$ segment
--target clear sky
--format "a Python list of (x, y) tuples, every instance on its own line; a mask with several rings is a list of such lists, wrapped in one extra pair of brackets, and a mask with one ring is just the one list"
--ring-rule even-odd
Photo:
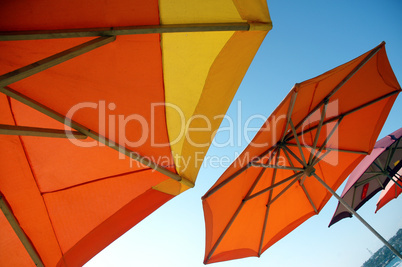
[[(295, 83), (317, 76), (362, 54), (385, 41), (388, 58), (400, 84), (402, 83), (402, 0), (377, 0), (299, 1), (267, 0), (274, 27), (267, 36), (248, 71), (228, 112), (231, 118), (239, 120), (241, 127), (253, 116), (249, 124), (258, 128), (287, 94)], [(240, 153), (247, 144), (245, 137), (236, 136), (234, 146), (212, 147), (208, 153), (206, 162), (199, 174), (196, 187), (185, 192), (164, 205), (88, 262), (85, 267), (112, 266), (142, 266), (146, 267), (171, 266), (180, 267), (203, 266), (205, 239), (205, 231), (201, 197), (213, 184), (223, 172), (225, 168), (215, 166), (208, 158), (226, 156), (233, 160), (236, 154)], [(329, 228), (327, 227), (337, 204), (335, 199), (331, 198), (319, 215), (313, 217), (270, 248), (259, 258), (249, 258), (212, 264), (217, 267), (262, 266), (309, 266), (359, 266), (370, 257), (370, 251), (375, 252), (383, 244), (355, 218), (345, 219)], [(359, 214), (387, 239), (393, 236), (402, 225), (402, 197), (392, 201), (374, 215), (375, 206), (379, 193), (359, 210)], [(399, 95), (380, 135), (379, 139), (402, 127), (402, 96)], [(343, 191), (344, 183), (338, 190), (339, 195)], [(235, 127), (234, 134), (240, 130)], [(252, 138), (252, 132), (247, 138)]]

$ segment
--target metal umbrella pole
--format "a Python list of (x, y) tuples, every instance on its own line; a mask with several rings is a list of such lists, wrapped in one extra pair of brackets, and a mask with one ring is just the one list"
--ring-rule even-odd
[(328, 185), (316, 174), (313, 171), (312, 175), (318, 181), (343, 205), (344, 205), (346, 209), (350, 212), (367, 227), (370, 231), (386, 245), (393, 253), (401, 259), (402, 259), (402, 255), (387, 241), (372, 227), (351, 207)]

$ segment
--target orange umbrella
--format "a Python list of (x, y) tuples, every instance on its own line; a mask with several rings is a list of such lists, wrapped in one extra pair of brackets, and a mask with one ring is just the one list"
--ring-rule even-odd
[(136, 0), (96, 1), (61, 0), (17, 1), (6, 0), (1, 2), (0, 43), (0, 140), (2, 147), (0, 158), (0, 236), (0, 266), (80, 266), (121, 235), (167, 201), (194, 185), (201, 164), (212, 138), (222, 119), (220, 115), (225, 113), (249, 65), (266, 34), (272, 27), (265, 0), (242, 1), (165, 0), (155, 1)]
[(401, 178), (402, 174), (402, 170), (400, 170), (397, 174), (396, 172), (395, 178), (398, 180), (394, 181), (390, 181), (387, 185), (384, 190), (382, 190), (376, 205), (376, 209), (375, 213), (385, 205), (392, 200), (397, 198), (402, 192), (402, 180)]
[[(332, 194), (339, 198), (334, 191), (339, 187), (353, 169), (373, 147), (395, 99), (401, 90), (387, 58), (384, 43), (378, 47), (347, 63), (314, 78), (295, 85), (290, 92), (267, 120), (250, 144), (203, 197), (203, 203), (206, 227), (206, 246), (205, 263), (210, 263), (252, 256), (259, 256), (271, 246), (313, 215), (318, 214), (330, 198)], [(373, 229), (367, 225), (382, 241), (387, 242)], [(355, 214), (363, 223), (367, 224), (361, 217)]]

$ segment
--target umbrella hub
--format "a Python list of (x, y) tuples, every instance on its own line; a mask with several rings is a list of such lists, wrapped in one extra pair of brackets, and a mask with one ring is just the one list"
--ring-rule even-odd
[(312, 176), (315, 172), (315, 169), (313, 165), (307, 165), (304, 169), (304, 174), (308, 177)]

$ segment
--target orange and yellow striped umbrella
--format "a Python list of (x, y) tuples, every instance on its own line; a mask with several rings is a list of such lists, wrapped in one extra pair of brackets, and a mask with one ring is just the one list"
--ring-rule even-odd
[(0, 266), (80, 266), (110, 243), (167, 201), (194, 185), (202, 161), (221, 120), (229, 105), (246, 71), (261, 43), (272, 25), (265, 0), (242, 1), (230, 0), (91, 1), (66, 0), (2, 1), (0, 29), (0, 140), (3, 151), (0, 156), (0, 206)]

